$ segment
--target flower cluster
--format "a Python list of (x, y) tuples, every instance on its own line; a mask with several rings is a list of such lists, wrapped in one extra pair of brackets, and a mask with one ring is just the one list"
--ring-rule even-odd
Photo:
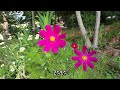
[[(51, 48), (53, 53), (57, 53), (58, 51), (59, 46), (61, 48), (65, 47), (66, 43), (66, 41), (62, 40), (62, 39), (66, 37), (66, 36), (65, 32), (64, 34), (60, 34), (61, 27), (59, 27), (61, 26), (57, 24), (53, 27), (55, 28), (52, 30), (52, 26), (50, 25), (46, 25), (46, 31), (44, 30), (40, 30), (39, 34), (43, 39), (38, 41), (38, 45), (40, 46), (44, 46), (44, 49), (42, 49), (46, 52), (50, 51)], [(74, 47), (74, 51), (77, 55), (78, 56), (73, 56), (72, 59), (73, 60), (79, 61), (75, 64), (76, 69), (77, 68), (81, 65), (83, 65), (84, 72), (85, 71), (87, 70), (87, 66), (91, 67), (89, 68), (94, 68), (94, 64), (93, 66), (92, 62), (96, 62), (99, 60), (95, 57), (92, 56), (97, 53), (96, 52), (95, 50), (94, 52), (94, 50), (88, 53), (87, 52), (87, 47), (85, 46), (83, 46), (82, 51), (81, 53), (78, 49), (78, 45), (76, 43), (72, 43), (71, 46), (73, 49)]]
[(18, 51), (23, 52), (25, 51), (25, 47), (20, 47), (20, 50)]

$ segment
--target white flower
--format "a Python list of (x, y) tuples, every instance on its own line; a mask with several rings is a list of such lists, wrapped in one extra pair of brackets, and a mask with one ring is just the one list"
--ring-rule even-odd
[(39, 39), (39, 34), (36, 34), (35, 40), (36, 38), (36, 40)]
[(22, 70), (26, 67), (24, 65), (20, 65), (18, 68), (20, 70)]
[(27, 31), (28, 31), (28, 29), (24, 29)]
[(6, 42), (1, 42), (0, 45), (2, 45)]
[(29, 37), (32, 37), (34, 35), (29, 35)]
[(12, 68), (10, 70), (11, 72), (15, 72), (13, 71), (16, 69)]
[(0, 34), (0, 40), (3, 41), (3, 36), (4, 35)]
[(17, 28), (20, 28), (20, 25), (16, 25)]
[(0, 24), (2, 27), (3, 25), (3, 23)]
[(36, 27), (40, 27), (39, 22), (35, 22), (35, 24), (38, 26)]
[(1, 68), (4, 67), (4, 63), (3, 65), (2, 63)]
[(6, 48), (6, 46), (5, 46), (1, 48)]
[(20, 36), (23, 36), (25, 34), (21, 33)]
[(24, 28), (27, 27), (27, 24), (22, 24), (20, 25)]
[(46, 57), (50, 57), (51, 55), (48, 53), (46, 53)]
[(6, 47), (8, 47), (7, 44)]
[(17, 25), (10, 25), (14, 27)]
[(15, 69), (11, 64), (10, 69), (10, 71), (13, 72), (15, 71)]
[(21, 40), (24, 38), (20, 37), (17, 39)]
[(15, 62), (13, 62), (11, 63), (15, 65)]
[(111, 17), (114, 18), (117, 16), (115, 15), (113, 16)]
[(43, 76), (40, 76), (40, 78), (43, 78)]
[(108, 16), (107, 19), (110, 19), (111, 17), (112, 16)]
[(31, 58), (27, 59), (30, 60), (31, 60)]
[(11, 35), (8, 39), (9, 40), (13, 39), (12, 38)]
[(20, 56), (21, 59), (25, 58), (23, 57), (25, 56)]
[(35, 23), (36, 25), (40, 23), (38, 22), (37, 20)]
[(24, 52), (25, 48), (26, 47), (20, 47), (20, 52)]
[(27, 41), (32, 40), (32, 36), (34, 35), (29, 35), (28, 39), (26, 40), (29, 40)]

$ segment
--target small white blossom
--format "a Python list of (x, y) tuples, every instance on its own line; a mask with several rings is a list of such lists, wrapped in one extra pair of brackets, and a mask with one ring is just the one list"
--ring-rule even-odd
[(25, 30), (28, 31), (27, 27)]
[(32, 40), (32, 36), (34, 35), (29, 35), (28, 39), (26, 40), (29, 40), (27, 41)]
[(46, 57), (50, 57), (50, 54), (48, 53), (46, 53)]
[(6, 42), (1, 42), (0, 45), (2, 45)]
[(11, 63), (15, 65), (15, 62), (13, 62)]
[(117, 17), (115, 16), (115, 15), (111, 17), (113, 18)]
[(23, 36), (25, 34), (21, 33), (20, 36)]
[(11, 35), (8, 39), (9, 40), (13, 39), (12, 38)]
[(17, 25), (10, 25), (14, 27)]
[(20, 52), (24, 52), (25, 48), (26, 47), (20, 47)]
[(35, 24), (38, 26), (36, 27), (40, 27), (39, 22), (35, 22)]
[(20, 25), (16, 25), (17, 28), (20, 28)]
[(40, 78), (43, 78), (43, 76), (40, 76)]
[(39, 39), (39, 34), (36, 34), (35, 40), (36, 38), (36, 40)]
[(27, 59), (30, 61), (31, 59), (32, 58)]
[(10, 71), (13, 72), (15, 71), (15, 69), (11, 64), (10, 69)]
[(21, 40), (24, 38), (20, 37), (17, 39)]
[(4, 35), (0, 34), (0, 40), (3, 41), (3, 36)]
[(111, 19), (111, 16), (108, 16), (107, 19)]
[(29, 37), (32, 37), (34, 35), (29, 35)]
[(4, 63), (3, 65), (2, 63), (1, 68), (4, 67)]
[(5, 46), (1, 48), (6, 48), (6, 46)]
[(25, 56), (20, 56), (21, 59), (25, 58), (23, 57)]

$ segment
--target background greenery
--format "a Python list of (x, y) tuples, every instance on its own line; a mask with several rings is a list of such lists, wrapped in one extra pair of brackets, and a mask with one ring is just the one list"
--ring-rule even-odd
[[(56, 18), (62, 15), (62, 19), (65, 23), (66, 29), (62, 29), (62, 33), (66, 32), (67, 35), (66, 40), (67, 44), (65, 48), (59, 49), (58, 53), (54, 55), (51, 51), (47, 53), (43, 52), (43, 47), (39, 47), (36, 42), (41, 39), (39, 36), (39, 39), (35, 39), (37, 32), (41, 29), (37, 29), (36, 33), (33, 33), (32, 28), (32, 24), (31, 11), (24, 11), (24, 12), (23, 16), (27, 16), (26, 17), (23, 21), (22, 19), (16, 20), (13, 15), (9, 15), (9, 12), (4, 11), (6, 12), (6, 16), (9, 23), (9, 31), (12, 35), (12, 40), (7, 40), (4, 45), (0, 45), (0, 78), (9, 79), (22, 79), (20, 78), (27, 79), (78, 79), (109, 79), (120, 78), (120, 57), (119, 55), (115, 56), (110, 54), (109, 50), (107, 50), (105, 46), (110, 46), (114, 48), (115, 49), (120, 50), (120, 41), (110, 41), (114, 38), (116, 38), (120, 36), (120, 32), (119, 27), (120, 23), (119, 21), (120, 17), (119, 16), (120, 12), (118, 11), (103, 11), (102, 14), (101, 19), (101, 23), (99, 37), (99, 43), (98, 54), (96, 54), (96, 58), (97, 57), (99, 61), (96, 63), (94, 63), (95, 67), (94, 69), (90, 69), (89, 66), (87, 72), (83, 72), (82, 66), (81, 66), (77, 69), (75, 69), (74, 65), (76, 62), (71, 60), (71, 57), (75, 55), (72, 48), (71, 49), (71, 44), (72, 42), (76, 42), (79, 46), (79, 50), (81, 50), (84, 43), (82, 36), (79, 32), (80, 32), (78, 26), (76, 17), (74, 11), (55, 11), (52, 16), (56, 15)], [(90, 38), (94, 35), (93, 34), (95, 23), (95, 11), (82, 11), (82, 14), (83, 22), (88, 32)], [(45, 15), (46, 11), (39, 11), (35, 12), (35, 19), (39, 22), (41, 21), (36, 16), (40, 17), (37, 12), (41, 13), (41, 15)], [(66, 75), (54, 75), (54, 70), (63, 72)], [(16, 25), (25, 24), (23, 23), (28, 23), (28, 25), (26, 26), (12, 26), (13, 24)], [(116, 18), (109, 19), (106, 17), (110, 16), (113, 16), (116, 15)], [(20, 47), (24, 47), (26, 49), (22, 52), (20, 52)], [(0, 33), (2, 33), (2, 27), (0, 24)], [(0, 21), (2, 24), (2, 16), (0, 16)], [(29, 40), (30, 36), (30, 34), (32, 39)], [(40, 25), (42, 29), (42, 27), (40, 23)], [(59, 22), (59, 19), (58, 21), (55, 22)]]

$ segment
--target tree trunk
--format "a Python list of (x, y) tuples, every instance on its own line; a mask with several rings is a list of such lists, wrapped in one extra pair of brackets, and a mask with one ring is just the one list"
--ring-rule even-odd
[(84, 40), (85, 38), (85, 43), (88, 48), (92, 47), (91, 46), (91, 44), (90, 40), (87, 35), (87, 31), (86, 31), (82, 20), (81, 13), (80, 11), (76, 11), (76, 15), (79, 27), (82, 33)]
[(94, 48), (98, 48), (98, 36), (99, 32), (100, 22), (101, 11), (96, 11), (96, 20), (95, 29), (94, 42)]
[(30, 11), (32, 12), (32, 21), (33, 31), (37, 30), (36, 29), (35, 22), (35, 18), (34, 11)]

